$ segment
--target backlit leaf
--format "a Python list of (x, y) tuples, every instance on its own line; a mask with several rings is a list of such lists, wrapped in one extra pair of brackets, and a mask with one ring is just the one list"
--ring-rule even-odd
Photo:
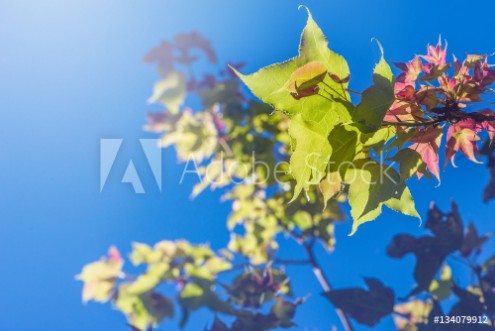
[(163, 105), (168, 110), (173, 113), (177, 113), (179, 108), (183, 104), (186, 94), (186, 80), (183, 74), (179, 72), (174, 71), (167, 73), (166, 77), (156, 83), (153, 92), (153, 94), (148, 100), (149, 103), (159, 103)]
[(306, 64), (296, 70), (291, 76), (287, 84), (287, 90), (295, 95), (299, 92), (316, 86), (323, 81), (326, 76), (327, 72), (326, 68), (321, 62), (317, 61), (313, 61)]
[(389, 65), (385, 60), (383, 55), (383, 51), (380, 44), (379, 46), (382, 51), (382, 55), (380, 60), (373, 71), (373, 82), (374, 84), (363, 92), (361, 101), (356, 110), (355, 120), (364, 132), (375, 132), (381, 125), (386, 113), (389, 109), (395, 99), (394, 90), (394, 77)]
[(381, 214), (383, 205), (409, 216), (420, 218), (415, 208), (414, 201), (409, 190), (396, 171), (388, 165), (369, 161), (360, 160), (355, 162), (354, 167), (348, 169), (345, 180), (350, 186), (348, 194), (348, 198), (351, 209), (351, 214), (353, 218), (353, 223), (351, 235), (354, 234), (359, 226), (364, 223), (375, 219)]

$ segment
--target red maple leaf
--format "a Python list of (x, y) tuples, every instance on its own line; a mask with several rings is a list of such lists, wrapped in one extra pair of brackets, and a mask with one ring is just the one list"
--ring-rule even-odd
[[(409, 148), (415, 150), (421, 157), (427, 168), (437, 179), (440, 183), (440, 179), (439, 158), (438, 153), (441, 142), (443, 131), (441, 128), (435, 128), (431, 127), (425, 130), (420, 131), (411, 138), (411, 141), (414, 143)], [(421, 178), (422, 174), (418, 172), (418, 177)]]
[(455, 166), (454, 159), (456, 153), (459, 149), (467, 158), (476, 163), (480, 163), (475, 156), (478, 150), (477, 145), (477, 141), (481, 139), (478, 135), (478, 132), (483, 128), (472, 119), (465, 119), (449, 127), (447, 134), (446, 159), (445, 164), (445, 167), (450, 159), (453, 166)]

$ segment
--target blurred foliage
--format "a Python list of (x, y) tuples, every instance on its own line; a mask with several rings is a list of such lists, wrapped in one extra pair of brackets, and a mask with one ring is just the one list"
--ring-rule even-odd
[[(433, 204), (430, 208), (426, 225), (433, 235), (415, 238), (407, 234), (400, 234), (394, 237), (387, 249), (387, 254), (393, 258), (401, 258), (410, 253), (416, 256), (416, 263), (414, 269), (415, 288), (407, 296), (396, 297), (393, 290), (383, 285), (380, 280), (365, 278), (368, 289), (352, 288), (329, 291), (325, 295), (332, 303), (358, 322), (373, 327), (385, 316), (392, 316), (398, 330), (492, 330), (495, 317), (495, 285), (492, 278), (494, 274), (493, 257), (485, 261), (480, 261), (481, 248), (489, 235), (473, 238), (473, 234), (476, 230), (472, 224), (465, 229), (455, 203), (452, 203), (451, 211), (447, 213), (442, 212)], [(470, 282), (462, 288), (456, 281), (461, 277), (455, 277), (449, 264), (457, 263), (464, 267), (470, 275)], [(448, 317), (467, 316), (475, 318), (475, 322), (449, 322), (439, 323), (435, 317)], [(441, 307), (450, 307), (449, 312)]]
[[(463, 330), (464, 324), (437, 324), (432, 322), (435, 316), (448, 315), (486, 316), (488, 324), (473, 323), (477, 330), (492, 329), (495, 316), (495, 257), (480, 261), (483, 245), (489, 238), (488, 234), (480, 235), (473, 224), (465, 227), (455, 204), (445, 213), (432, 203), (425, 226), (432, 233), (421, 237), (401, 233), (393, 238), (387, 249), (389, 257), (402, 258), (409, 254), (416, 258), (413, 273), (416, 284), (409, 294), (398, 297), (383, 279), (365, 278), (366, 288), (332, 289), (328, 277), (316, 257), (315, 247), (320, 244), (329, 254), (335, 247), (334, 226), (346, 218), (341, 205), (348, 202), (353, 221), (352, 234), (363, 223), (377, 219), (384, 205), (410, 216), (419, 217), (405, 181), (415, 175), (439, 178), (438, 153), (443, 133), (440, 118), (448, 124), (447, 157), (452, 160), (458, 150), (474, 161), (479, 133), (485, 129), (490, 137), (479, 152), (488, 158), (492, 178), (484, 193), (485, 202), (495, 197), (494, 180), (495, 158), (491, 140), (492, 119), (469, 117), (453, 119), (444, 114), (448, 98), (456, 99), (456, 108), (463, 102), (476, 101), (491, 83), (493, 72), (483, 56), (469, 56), (462, 64), (454, 59), (454, 80), (444, 81), (449, 68), (444, 59), (446, 48), (429, 46), (427, 55), (397, 66), (403, 71), (396, 79), (383, 56), (373, 71), (373, 85), (364, 91), (357, 107), (350, 102), (350, 73), (344, 58), (330, 50), (325, 36), (310, 16), (301, 38), (299, 56), (281, 64), (272, 65), (248, 76), (240, 74), (243, 63), (220, 67), (210, 42), (196, 32), (180, 34), (170, 41), (163, 41), (144, 56), (144, 62), (156, 65), (159, 78), (148, 101), (163, 106), (163, 111), (148, 114), (146, 130), (159, 134), (161, 147), (174, 146), (179, 161), (197, 172), (200, 182), (193, 187), (191, 196), (195, 197), (205, 191), (223, 188), (223, 200), (233, 204), (227, 222), (230, 239), (225, 249), (216, 252), (207, 245), (196, 245), (184, 240), (165, 240), (155, 244), (133, 243), (128, 265), (115, 247), (111, 247), (106, 257), (85, 266), (77, 279), (83, 282), (83, 301), (109, 302), (125, 315), (132, 331), (150, 331), (166, 320), (176, 320), (183, 328), (194, 311), (205, 309), (212, 313), (211, 323), (204, 329), (212, 331), (251, 331), (296, 327), (294, 319), (297, 309), (308, 297), (296, 296), (285, 266), (299, 265), (307, 271), (311, 270), (323, 289), (323, 294), (334, 307), (345, 330), (352, 330), (351, 319), (372, 328), (385, 317), (392, 317), (398, 330)], [(285, 238), (299, 244), (307, 259), (284, 258), (278, 243)], [(453, 273), (451, 263), (462, 263), (472, 276), (461, 284)], [(266, 104), (250, 99), (236, 75)], [(196, 70), (202, 61), (215, 70), (206, 72)], [(384, 156), (387, 168), (377, 161)], [(440, 86), (431, 86), (438, 78)], [(493, 116), (485, 111), (481, 116)], [(423, 82), (418, 89), (416, 80)]]

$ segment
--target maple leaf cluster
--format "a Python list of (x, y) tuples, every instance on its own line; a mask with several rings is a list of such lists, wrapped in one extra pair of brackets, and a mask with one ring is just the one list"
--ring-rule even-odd
[(495, 135), (495, 113), (491, 110), (483, 108), (482, 104), (488, 102), (487, 97), (495, 94), (491, 86), (495, 81), (495, 69), (489, 64), (487, 55), (468, 55), (462, 63), (454, 55), (452, 63), (447, 63), (447, 45), (443, 46), (440, 40), (436, 46), (428, 46), (426, 55), (418, 56), (406, 63), (394, 63), (402, 72), (397, 78), (394, 85), (394, 91), (396, 99), (384, 117), (384, 123), (396, 126), (398, 132), (412, 127), (410, 139), (413, 143), (410, 148), (418, 152), (430, 172), (439, 180), (439, 162), (438, 153), (444, 129), (447, 128), (445, 153), (446, 157), (445, 166), (450, 161), (455, 167), (454, 158), (459, 149), (468, 159), (474, 162), (480, 162), (475, 158), (478, 151), (477, 143), (481, 140), (480, 134), (485, 131), (492, 140)]
[[(171, 41), (164, 41), (145, 55), (143, 62), (156, 64), (159, 76), (148, 102), (162, 105), (162, 111), (148, 114), (146, 130), (161, 134), (160, 147), (175, 146), (179, 162), (193, 161), (201, 181), (193, 188), (193, 198), (207, 188), (227, 190), (221, 199), (232, 201), (232, 211), (227, 221), (230, 239), (226, 248), (215, 253), (207, 244), (194, 245), (184, 240), (164, 240), (152, 246), (134, 242), (130, 260), (138, 270), (138, 276), (124, 271), (124, 260), (117, 249), (112, 247), (106, 257), (85, 266), (77, 278), (83, 282), (83, 301), (110, 302), (127, 317), (129, 328), (134, 331), (151, 331), (166, 319), (173, 320), (178, 307), (182, 312), (180, 327), (184, 327), (191, 313), (205, 308), (215, 315), (210, 331), (268, 330), (293, 327), (296, 310), (307, 297), (294, 297), (292, 282), (284, 267), (290, 264), (310, 267), (340, 319), (344, 330), (353, 330), (350, 319), (368, 326), (377, 325), (385, 317), (393, 318), (398, 330), (448, 330), (432, 322), (448, 307), (450, 316), (476, 316), (474, 324), (486, 319), (476, 330), (491, 330), (495, 320), (495, 256), (480, 264), (481, 248), (491, 235), (479, 235), (472, 223), (466, 231), (456, 205), (446, 214), (431, 204), (426, 225), (431, 234), (419, 237), (403, 234), (396, 235), (386, 250), (391, 258), (401, 258), (408, 254), (415, 256), (414, 278), (417, 286), (405, 298), (397, 299), (394, 290), (377, 279), (364, 277), (367, 288), (333, 289), (316, 257), (315, 243), (320, 243), (330, 253), (336, 244), (334, 225), (346, 218), (341, 204), (349, 202), (353, 234), (361, 224), (377, 219), (384, 206), (409, 216), (420, 218), (406, 181), (414, 175), (440, 178), (439, 152), (444, 132), (446, 136), (446, 165), (459, 151), (475, 163), (477, 154), (488, 157), (491, 179), (484, 193), (484, 201), (495, 198), (495, 145), (490, 144), (495, 135), (495, 113), (482, 106), (494, 92), (490, 87), (495, 81), (495, 71), (485, 55), (469, 55), (462, 63), (455, 58), (447, 64), (447, 45), (428, 46), (427, 54), (396, 65), (402, 72), (396, 79), (383, 54), (373, 71), (373, 84), (361, 93), (349, 89), (350, 71), (344, 58), (330, 49), (326, 38), (308, 11), (308, 20), (303, 32), (298, 56), (282, 63), (270, 65), (250, 75), (240, 74), (243, 63), (233, 64), (212, 73), (192, 70), (197, 61), (205, 60), (216, 67), (217, 57), (209, 41), (196, 32), (179, 34)], [(307, 259), (281, 259), (280, 233), (304, 249)], [(469, 268), (471, 285), (461, 288), (450, 266), (449, 258), (455, 258)], [(235, 76), (240, 78), (263, 103), (253, 100), (243, 92)], [(202, 107), (196, 110), (186, 105), (192, 95)], [(360, 93), (360, 103), (353, 104), (349, 93)], [(478, 143), (484, 134), (489, 138), (478, 151)], [(171, 291), (161, 291), (167, 286), (175, 289), (176, 297), (169, 297)], [(281, 170), (282, 176), (270, 175), (270, 169)]]

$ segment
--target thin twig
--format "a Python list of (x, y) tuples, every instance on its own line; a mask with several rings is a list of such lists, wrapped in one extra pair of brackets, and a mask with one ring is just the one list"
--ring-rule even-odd
[[(313, 244), (304, 244), (303, 246), (308, 256), (314, 274), (324, 291), (328, 292), (332, 291), (332, 287), (329, 282), (328, 279), (321, 268), (316, 258), (313, 248)], [(337, 314), (342, 324), (345, 331), (353, 331), (353, 328), (347, 315), (339, 308), (335, 308)]]
[(432, 126), (436, 125), (440, 123), (444, 120), (443, 118), (439, 118), (431, 121), (421, 122), (390, 122), (384, 121), (382, 122), (382, 126), (389, 126), (408, 127), (423, 127)]
[[(327, 277), (324, 273), (319, 264), (317, 260), (313, 249), (314, 249), (315, 238), (313, 236), (311, 242), (306, 242), (304, 237), (290, 229), (283, 223), (278, 223), (284, 229), (286, 233), (290, 236), (300, 245), (304, 248), (306, 253), (308, 257), (308, 261), (316, 278), (325, 292), (329, 292), (333, 290)], [(335, 308), (336, 313), (345, 331), (353, 331), (353, 328), (347, 315), (339, 308)]]
[(232, 156), (233, 156), (233, 152), (228, 143), (226, 139), (223, 138), (225, 137), (220, 137), (218, 140), (219, 143), (225, 151), (229, 157)]
[(273, 262), (275, 263), (287, 265), (307, 265), (312, 263), (308, 260), (301, 260), (283, 259), (274, 259)]

